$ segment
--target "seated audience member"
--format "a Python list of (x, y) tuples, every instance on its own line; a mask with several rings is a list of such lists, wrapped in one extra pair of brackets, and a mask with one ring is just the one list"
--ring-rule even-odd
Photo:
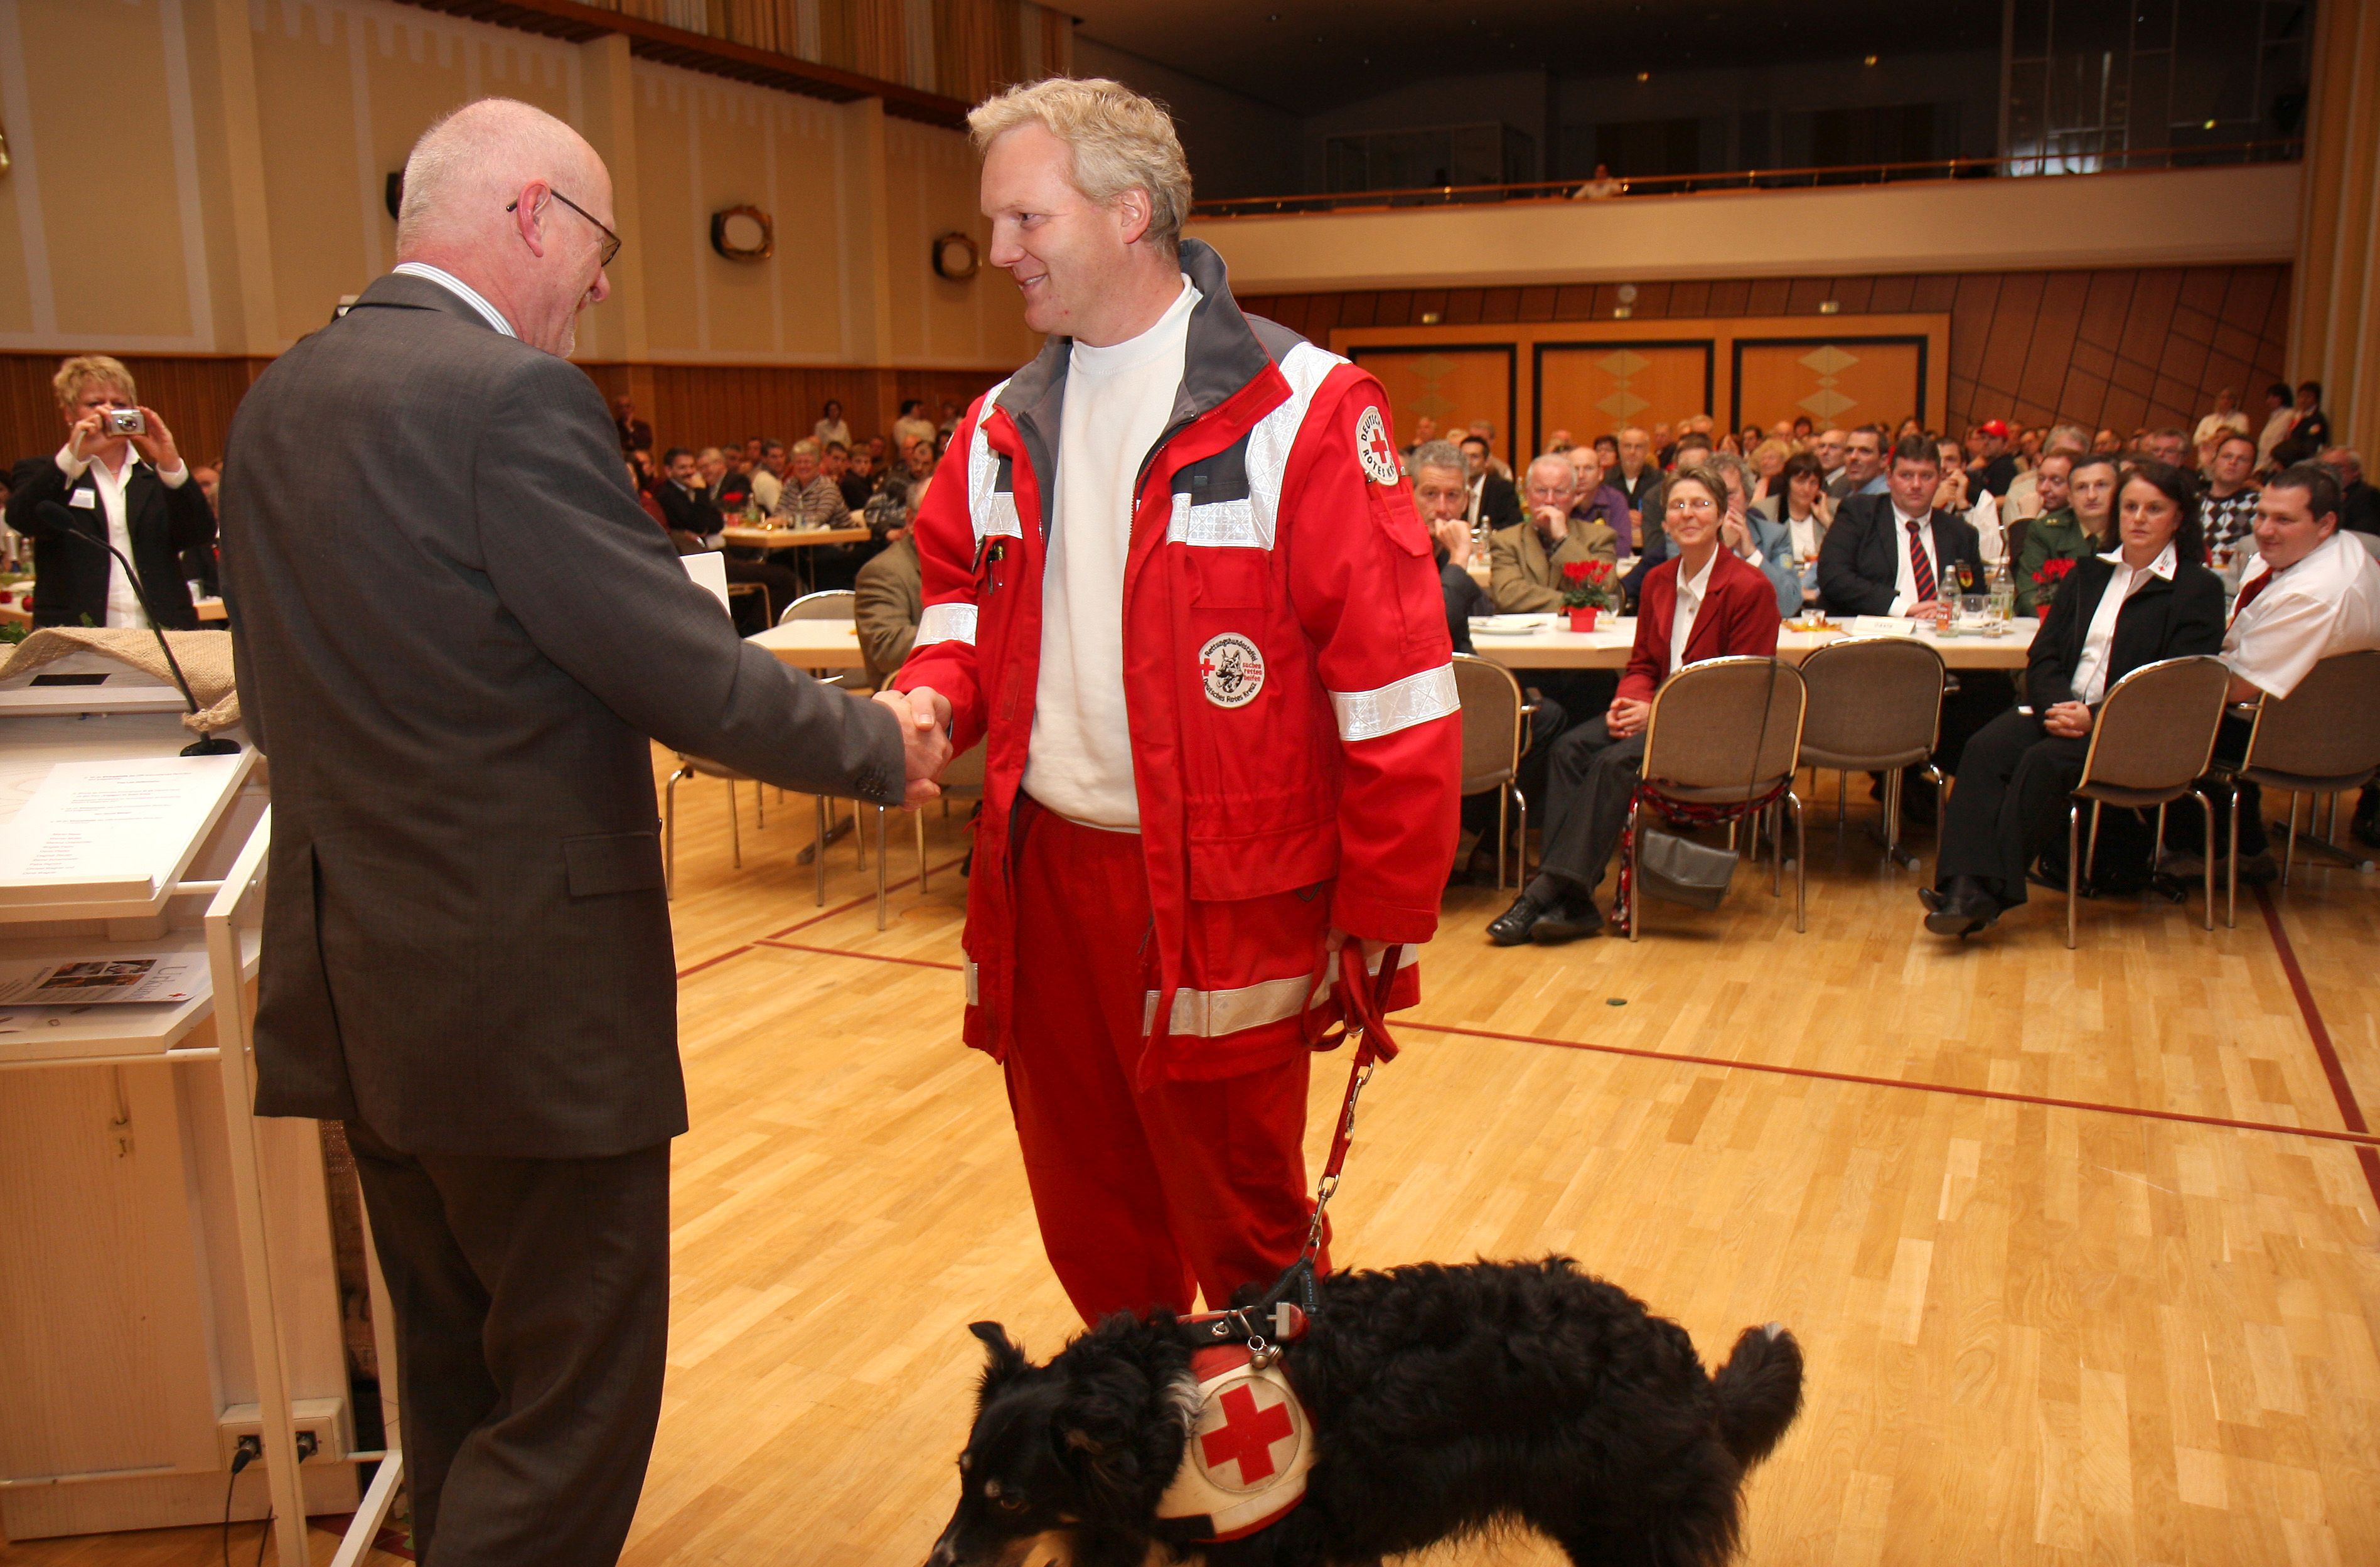
[(2226, 430), (2216, 435), (2209, 465), (2210, 483), (2202, 502), (2202, 528), (2210, 551), (2218, 549), (2252, 550), (2253, 527), (2260, 492), (2252, 480), (2256, 454), (2255, 442), (2245, 433)]
[(1451, 443), (1431, 441), (1415, 445), (1409, 462), (1415, 507), (1432, 535), (1450, 634), (1456, 652), (1474, 652), (1468, 626), (1472, 616), (1493, 613), (1493, 602), (1467, 568), (1475, 546), (1464, 516), (1470, 499), (1463, 455)]
[(2033, 615), (2058, 597), (2062, 589), (2041, 579), (2049, 561), (2082, 562), (2103, 551), (2119, 477), (2115, 460), (2096, 455), (2077, 460), (2061, 452), (2044, 457), (2037, 480), (2036, 496), (2048, 508), (2028, 521), (2011, 569), (2015, 613)]
[[(198, 586), (199, 594), (205, 597), (220, 596), (220, 568), (216, 542), (212, 540), (185, 548), (178, 556), (182, 576)], [(220, 468), (201, 464), (191, 468), (191, 481), (197, 485), (212, 514), (220, 516)], [(5, 471), (0, 473), (0, 512), (4, 512), (9, 491)]]
[(856, 451), (836, 447), (829, 447), (822, 468), (836, 483), (847, 511), (862, 510), (876, 488), (868, 450), (863, 446)]
[(1779, 618), (1799, 613), (1801, 605), (1800, 577), (1786, 530), (1771, 519), (1754, 514), (1749, 492), (1751, 480), (1745, 460), (1732, 454), (1714, 454), (1709, 464), (1719, 474), (1726, 488), (1720, 528), (1721, 546), (1767, 577), (1776, 594)]
[(1619, 553), (1623, 557), (1633, 553), (1634, 528), (1626, 496), (1619, 489), (1604, 481), (1602, 462), (1596, 447), (1572, 444), (1553, 447), (1570, 458), (1578, 479), (1577, 499), (1571, 513), (1574, 521), (1599, 523), (1612, 529)]
[(1781, 485), (1784, 464), (1794, 452), (1790, 440), (1772, 437), (1761, 442), (1752, 450), (1748, 461), (1755, 480), (1753, 500), (1772, 497)]
[[(632, 462), (624, 462), (629, 483), (643, 509), (679, 549), (680, 553), (695, 553), (686, 547), (679, 536), (672, 532), (665, 514), (657, 496), (650, 491), (643, 487), (636, 465)], [(701, 541), (692, 541), (698, 547)]]
[(1618, 437), (1614, 434), (1608, 433), (1596, 436), (1590, 444), (1596, 455), (1599, 469), (1605, 478), (1605, 481), (1625, 495), (1626, 492), (1617, 480), (1621, 461)]
[(1837, 479), (1828, 486), (1829, 496), (1839, 502), (1854, 495), (1880, 493), (1884, 479), (1886, 432), (1881, 425), (1870, 424), (1854, 429), (1846, 435), (1843, 449), (1843, 466)]
[[(666, 452), (664, 479), (653, 493), (666, 530), (681, 555), (723, 550), (722, 520), (713, 506), (694, 453), (679, 446)], [(750, 596), (737, 596), (730, 601), (739, 627), (747, 636), (774, 624), (774, 616), (800, 594), (800, 581), (789, 568), (772, 562), (728, 553), (723, 563), (730, 584), (759, 583), (766, 590), (757, 604)]]
[[(196, 629), (200, 626), (182, 562), (202, 551), (211, 558), (216, 529), (214, 513), (160, 414), (138, 403), (135, 380), (122, 362), (106, 355), (67, 358), (51, 382), (66, 437), (55, 454), (20, 460), (11, 474), (5, 514), (7, 526), (33, 544), (36, 568), (31, 623), (35, 628), (75, 626), (146, 627), (152, 624), (133, 580), (99, 543), (108, 541), (132, 563), (164, 629)], [(147, 425), (143, 434), (119, 434), (108, 429), (109, 414), (137, 409)]]
[(823, 404), (821, 418), (813, 424), (812, 437), (822, 449), (832, 445), (840, 444), (848, 449), (851, 440), (851, 432), (844, 416), (843, 407), (839, 400), (831, 398)]
[(1815, 422), (1809, 415), (1795, 417), (1790, 427), (1792, 438), (1799, 444), (1805, 444), (1815, 432)]
[(1754, 515), (1780, 529), (1787, 555), (1791, 561), (1799, 589), (1787, 614), (1796, 614), (1818, 602), (1817, 558), (1837, 504), (1825, 492), (1821, 459), (1814, 453), (1797, 453), (1788, 458), (1781, 472), (1780, 492), (1754, 503)]
[(1774, 593), (1767, 578), (1720, 546), (1719, 527), (1725, 513), (1725, 481), (1709, 466), (1681, 464), (1668, 484), (1664, 530), (1679, 553), (1647, 577), (1630, 662), (1607, 711), (1571, 729), (1550, 747), (1541, 869), (1512, 905), (1487, 928), (1494, 944), (1552, 943), (1597, 933), (1604, 922), (1592, 896), (1623, 830), (1644, 756), (1645, 732), (1656, 691), (1676, 670), (1701, 660), (1727, 656), (1774, 656), (1779, 632)]
[(1672, 425), (1668, 421), (1657, 421), (1651, 428), (1649, 434), (1651, 460), (1656, 465), (1666, 470), (1674, 459), (1675, 433)]
[(722, 518), (741, 519), (752, 494), (750, 480), (733, 468), (722, 448), (707, 447), (697, 456), (697, 468), (713, 507)]
[(2263, 427), (2258, 435), (2256, 471), (2261, 474), (2277, 467), (2272, 455), (2279, 443), (2287, 438), (2297, 416), (2294, 391), (2286, 382), (2277, 382), (2268, 386), (2265, 395), (2265, 416)]
[(914, 482), (903, 473), (887, 474), (863, 508), (863, 520), (871, 531), (872, 541), (889, 540), (894, 530), (908, 526), (912, 516), (909, 501)]
[(2000, 504), (2000, 517), (2004, 528), (2058, 508), (2042, 503), (2036, 493), (2042, 464), (2052, 455), (2061, 455), (2076, 460), (2089, 453), (2091, 445), (2090, 432), (2078, 426), (2068, 424), (2050, 428), (2041, 443), (2041, 449), (2032, 467), (2017, 475)]
[(1980, 583), (1983, 574), (1975, 529), (1961, 518), (1932, 509), (1943, 466), (1937, 445), (1921, 435), (1904, 438), (1894, 447), (1885, 494), (1856, 494), (1842, 502), (1822, 545), (1819, 567), (1820, 591), (1830, 614), (1900, 616), (1941, 622), (1949, 611), (1939, 596), (1943, 565), (1965, 568), (1971, 581)]
[(922, 441), (930, 445), (936, 433), (936, 425), (925, 413), (925, 404), (922, 399), (911, 398), (903, 401), (891, 432), (892, 452), (903, 452), (913, 442)]
[(2297, 389), (2292, 419), (2287, 435), (2273, 448), (2272, 462), (2282, 467), (2315, 459), (2330, 443), (2330, 420), (2320, 406), (2323, 393), (2322, 383), (2311, 380), (2301, 383)]
[(2091, 450), (2094, 455), (2119, 455), (2124, 449), (2124, 441), (2113, 429), (2100, 429), (2094, 437)]
[(1488, 470), (1508, 482), (1517, 486), (1520, 479), (1502, 459), (1494, 456), (1496, 428), (1493, 420), (1483, 419), (1473, 419), (1468, 427), (1471, 435), (1477, 437), (1487, 445), (1488, 453), (1487, 460)]
[(2037, 465), (2043, 450), (2045, 432), (2040, 427), (2027, 427), (2018, 430), (2015, 448), (2020, 478)]
[(956, 402), (945, 398), (941, 403), (941, 417), (937, 425), (937, 453), (938, 456), (951, 436), (954, 434), (963, 411)]
[(1459, 444), (1469, 468), (1469, 496), (1465, 519), (1475, 526), (1485, 521), (1493, 531), (1518, 525), (1522, 516), (1518, 494), (1512, 481), (1494, 473), (1487, 439), (1472, 433), (1462, 438)]
[[(1632, 516), (1632, 537), (1640, 541), (1659, 531), (1658, 526), (1646, 529), (1644, 517), (1645, 496), (1659, 481), (1660, 468), (1654, 456), (1655, 448), (1652, 436), (1644, 429), (1633, 426), (1622, 429), (1615, 439), (1616, 464), (1607, 469), (1606, 480), (1624, 494)], [(1653, 519), (1658, 526), (1660, 514), (1657, 509)]]
[[(2318, 463), (2290, 465), (2267, 480), (2261, 493), (2254, 532), (2258, 553), (2242, 580), (2219, 654), (2232, 673), (2228, 696), (2234, 703), (2288, 697), (2319, 660), (2343, 653), (2380, 647), (2380, 563), (2339, 528), (2339, 491), (2335, 475)], [(2259, 786), (2242, 783), (2238, 804), (2241, 880), (2269, 881), (2276, 871), (2268, 851)], [(2168, 868), (2188, 875), (2204, 846), (2198, 808), (2186, 798), (2168, 809)], [(2217, 735), (2216, 754), (2235, 761), (2242, 756), (2252, 723), (2249, 719), (2226, 714)], [(2215, 828), (2218, 853), (2228, 842), (2228, 823), (2218, 810)]]
[(1848, 432), (1839, 427), (1830, 427), (1816, 434), (1810, 445), (1810, 452), (1821, 464), (1823, 484), (1830, 487), (1840, 477), (1844, 465)]
[(1622, 182), (1611, 175), (1607, 164), (1598, 162), (1595, 166), (1594, 176), (1572, 192), (1570, 199), (1573, 200), (1606, 200), (1621, 194), (1625, 188)]
[[(2223, 639), (2224, 591), (2221, 580), (2203, 565), (2194, 484), (2183, 469), (2147, 461), (2126, 478), (2119, 505), (2116, 548), (2078, 563), (2030, 650), (2026, 683), (2029, 708), (2012, 708), (1989, 722), (1969, 741), (1942, 826), (1935, 887), (1921, 890), (1926, 929), (1960, 937), (1981, 930), (2026, 900), (2027, 869), (2048, 849), (2061, 886), (2070, 794), (2082, 771), (2097, 711), (2108, 688), (2133, 670), (2163, 659), (2214, 654)], [(2095, 878), (2102, 886), (2139, 881), (2146, 868), (2144, 841), (2109, 820), (2099, 833)], [(2137, 869), (2116, 863), (2128, 854), (2140, 856)]]
[(793, 527), (833, 527), (844, 523), (846, 511), (839, 486), (822, 472), (820, 445), (813, 439), (795, 442), (789, 454), (787, 473), (771, 516)]
[[(1665, 517), (1667, 476), (1660, 476), (1645, 490), (1642, 508), (1644, 515), (1654, 519), (1657, 526), (1640, 531), (1636, 563), (1622, 581), (1623, 603), (1632, 613), (1641, 595), (1644, 582), (1653, 567), (1675, 553), (1663, 528), (1657, 525)], [(1676, 457), (1674, 468), (1707, 462), (1714, 454), (1709, 436), (1689, 429), (1670, 447)]]
[(2337, 479), (2340, 487), (2339, 517), (2342, 529), (2380, 536), (2380, 493), (2364, 479), (2359, 452), (2350, 447), (2333, 446), (2324, 452), (2319, 460)]
[(1947, 439), (1936, 441), (1940, 474), (1933, 502), (1933, 509), (1964, 515), (1971, 507), (1970, 474), (1961, 465), (1962, 449), (1960, 443)]
[[(685, 447), (673, 447), (662, 456), (663, 481), (655, 492), (670, 530), (699, 541), (712, 541), (722, 526), (696, 454)], [(681, 541), (681, 553), (689, 553)]]
[[(905, 523), (887, 529), (885, 549), (859, 567), (855, 579), (855, 615), (869, 686), (881, 691), (912, 650), (922, 613), (922, 580), (920, 557)], [(922, 504), (930, 480), (918, 484), (913, 499)]]
[(1977, 428), (1979, 451), (1966, 466), (1970, 504), (1986, 493), (1996, 498), (2007, 496), (2021, 469), (2010, 448), (2010, 429), (2004, 421), (1995, 419), (1985, 422)]
[(1413, 420), (1412, 431), (1413, 438), (1402, 450), (1400, 455), (1409, 464), (1414, 453), (1424, 445), (1428, 444), (1437, 439), (1438, 422), (1428, 415), (1419, 415)]
[(2215, 409), (2199, 419), (2192, 435), (2192, 445), (2202, 470), (2211, 470), (2217, 443), (2226, 433), (2236, 433), (2244, 437), (2251, 436), (2248, 415), (2238, 407), (2238, 390), (2228, 386), (2218, 391)]
[(1573, 561), (1597, 560), (1616, 565), (1617, 549), (1613, 530), (1601, 523), (1573, 520), (1570, 513), (1577, 498), (1577, 471), (1566, 456), (1549, 452), (1530, 462), (1525, 473), (1525, 520), (1492, 534), (1490, 598), (1503, 613), (1547, 613), (1561, 608), (1562, 568)]
[(636, 417), (636, 407), (631, 396), (622, 395), (613, 400), (615, 426), (625, 453), (639, 450), (650, 452), (653, 446), (653, 432), (650, 423)]
[(786, 452), (783, 442), (766, 439), (763, 443), (759, 463), (749, 476), (753, 496), (765, 515), (773, 515), (783, 492), (783, 480), (786, 468)]
[(2191, 449), (2188, 433), (2178, 427), (2165, 427), (2151, 431), (2141, 450), (2153, 460), (2176, 468), (2190, 466)]

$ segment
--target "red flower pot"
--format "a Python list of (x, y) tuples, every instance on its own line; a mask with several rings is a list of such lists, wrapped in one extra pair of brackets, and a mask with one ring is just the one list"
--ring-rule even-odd
[(1586, 633), (1594, 630), (1598, 611), (1597, 606), (1572, 607), (1568, 611), (1570, 629), (1577, 633)]

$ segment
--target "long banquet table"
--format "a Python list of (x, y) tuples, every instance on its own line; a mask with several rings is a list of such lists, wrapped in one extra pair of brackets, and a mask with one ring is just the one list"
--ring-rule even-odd
[[(1596, 630), (1582, 634), (1543, 626), (1522, 634), (1488, 632), (1474, 622), (1472, 638), (1475, 654), (1513, 669), (1620, 669), (1627, 663), (1635, 633), (1633, 616), (1600, 621)], [(2019, 669), (2024, 666), (2037, 623), (2029, 619), (2009, 622), (2006, 635), (1996, 638), (1961, 634), (1944, 638), (1925, 630), (1913, 638), (1937, 649), (1950, 670)], [(1777, 653), (1787, 662), (1798, 664), (1818, 647), (1852, 638), (1846, 629), (1831, 626), (1817, 631), (1780, 630)]]

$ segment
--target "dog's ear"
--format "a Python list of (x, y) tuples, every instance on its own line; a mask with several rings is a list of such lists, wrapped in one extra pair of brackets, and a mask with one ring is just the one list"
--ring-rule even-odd
[(1185, 1434), (1178, 1415), (1161, 1396), (1162, 1391), (1136, 1364), (1122, 1359), (1074, 1372), (1051, 1427), (1051, 1439), (1061, 1462), (1076, 1476), (1086, 1493), (1112, 1522), (1137, 1528), (1147, 1522), (1179, 1463)]
[(1026, 1368), (1027, 1364), (1023, 1350), (1010, 1339), (1002, 1324), (991, 1321), (979, 1321), (969, 1325), (969, 1331), (986, 1345), (990, 1356), (979, 1385), (979, 1401), (988, 1398), (1002, 1385)]

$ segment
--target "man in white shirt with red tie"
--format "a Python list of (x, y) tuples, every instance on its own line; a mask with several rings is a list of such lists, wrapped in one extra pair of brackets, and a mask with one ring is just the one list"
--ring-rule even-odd
[[(2380, 563), (2339, 528), (2339, 489), (2336, 477), (2319, 462), (2288, 467), (2267, 482), (2258, 502), (2255, 527), (2257, 553), (2235, 601), (2220, 656), (2232, 672), (2228, 699), (2238, 704), (2288, 697), (2320, 660), (2380, 646)], [(2240, 876), (2242, 881), (2269, 881), (2277, 871), (2268, 850), (2258, 785), (2244, 781), (2239, 784)], [(2168, 812), (2166, 841), (2171, 862), (2195, 852), (2204, 842), (2194, 798)], [(2252, 723), (2245, 717), (2226, 716), (2217, 737), (2216, 755), (2235, 762), (2243, 755)], [(2217, 819), (2217, 852), (2225, 850), (2227, 827)]]

